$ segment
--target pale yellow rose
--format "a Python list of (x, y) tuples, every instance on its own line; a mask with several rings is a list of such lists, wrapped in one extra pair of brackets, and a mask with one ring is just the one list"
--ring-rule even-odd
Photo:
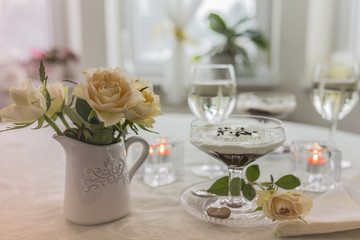
[(124, 117), (124, 111), (140, 103), (144, 102), (143, 94), (134, 88), (131, 83), (131, 79), (119, 68), (114, 69), (108, 68), (102, 68), (96, 69), (93, 68), (82, 71), (86, 79), (86, 83), (81, 83), (76, 86), (73, 92), (73, 95), (79, 98), (86, 100), (91, 107), (95, 110), (100, 120), (104, 122), (106, 127), (120, 122)]
[(140, 124), (146, 127), (152, 128), (155, 121), (154, 118), (156, 116), (162, 115), (162, 112), (160, 103), (160, 99), (158, 95), (154, 94), (152, 85), (150, 81), (142, 79), (137, 79), (132, 81), (133, 87), (139, 91), (144, 97), (145, 101), (139, 103), (125, 112), (125, 118), (135, 123)]
[(305, 217), (310, 211), (313, 205), (312, 199), (301, 191), (294, 191), (286, 192), (271, 190), (266, 191), (258, 191), (258, 198), (256, 202), (258, 207), (261, 207), (266, 216), (269, 218), (276, 220), (295, 219), (299, 217)]
[(9, 93), (15, 104), (5, 107), (0, 110), (0, 116), (3, 122), (26, 123), (31, 123), (35, 121), (39, 118), (45, 113), (46, 109), (46, 100), (40, 90), (35, 88), (31, 80), (29, 79), (20, 83), (17, 88), (14, 87), (9, 89)]
[(50, 117), (58, 113), (63, 111), (63, 107), (67, 102), (68, 87), (65, 87), (62, 83), (58, 82), (55, 82), (55, 83), (47, 85), (47, 88), (50, 95), (51, 101), (51, 105), (49, 109), (46, 113), (46, 115)]

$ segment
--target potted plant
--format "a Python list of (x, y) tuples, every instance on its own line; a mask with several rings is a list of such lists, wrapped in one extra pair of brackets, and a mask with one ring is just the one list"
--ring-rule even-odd
[[(224, 41), (222, 43), (215, 45), (212, 49), (202, 56), (195, 57), (196, 60), (204, 56), (211, 56), (211, 62), (217, 64), (233, 64), (237, 74), (240, 74), (240, 67), (241, 65), (246, 72), (251, 72), (251, 65), (253, 61), (249, 55), (249, 46), (252, 45), (262, 50), (267, 50), (269, 47), (268, 41), (260, 31), (246, 26), (252, 18), (243, 17), (236, 22), (233, 26), (229, 26), (222, 17), (214, 13), (210, 13), (208, 17), (210, 29), (224, 37)], [(241, 74), (244, 74), (243, 70)]]

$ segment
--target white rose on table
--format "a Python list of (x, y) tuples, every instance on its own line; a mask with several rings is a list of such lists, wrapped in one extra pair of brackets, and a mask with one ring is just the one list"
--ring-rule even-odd
[(267, 217), (275, 220), (279, 220), (296, 219), (300, 217), (305, 217), (310, 211), (313, 205), (312, 199), (301, 191), (294, 191), (286, 192), (271, 190), (267, 190), (265, 191), (258, 191), (258, 198), (256, 202), (257, 206), (262, 208), (263, 211)]
[(68, 87), (65, 87), (62, 83), (58, 82), (55, 82), (55, 83), (47, 85), (47, 89), (50, 95), (51, 100), (51, 104), (49, 109), (46, 113), (47, 116), (51, 117), (55, 115), (55, 114), (63, 111), (63, 108), (64, 104), (67, 104), (67, 101)]
[(0, 110), (0, 116), (3, 122), (26, 123), (30, 123), (34, 122), (43, 115), (46, 111), (46, 102), (45, 98), (39, 89), (35, 88), (35, 87), (30, 79), (27, 79), (19, 84), (17, 88), (13, 87), (9, 89), (10, 95), (15, 104), (5, 107)]
[(144, 96), (144, 101), (138, 103), (125, 112), (125, 118), (135, 123), (143, 125), (143, 126), (152, 128), (155, 122), (154, 117), (162, 115), (162, 112), (160, 104), (160, 99), (158, 95), (154, 94), (152, 85), (150, 81), (142, 79), (137, 79), (132, 81), (132, 86), (140, 92)]
[(112, 68), (102, 68), (96, 69), (93, 68), (82, 71), (86, 79), (86, 83), (80, 83), (74, 88), (73, 95), (79, 98), (86, 100), (88, 104), (92, 107), (101, 121), (105, 123), (105, 126), (110, 126), (119, 123), (124, 117), (124, 111), (145, 101), (143, 94), (132, 86), (131, 82), (131, 78), (126, 75), (120, 68), (110, 69)]

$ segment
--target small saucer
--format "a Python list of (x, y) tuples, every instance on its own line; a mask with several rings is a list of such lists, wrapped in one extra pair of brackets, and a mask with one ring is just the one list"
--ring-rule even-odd
[(208, 189), (212, 185), (213, 181), (207, 181), (205, 182), (197, 183), (190, 186), (183, 191), (180, 196), (180, 202), (182, 206), (187, 212), (196, 217), (207, 222), (223, 225), (230, 227), (243, 228), (248, 228), (264, 226), (274, 224), (278, 222), (268, 218), (262, 213), (257, 214), (256, 217), (252, 218), (235, 219), (229, 218), (225, 219), (217, 218), (209, 216), (206, 212), (207, 208), (219, 198), (218, 196), (210, 197), (204, 197), (193, 194), (199, 190)]

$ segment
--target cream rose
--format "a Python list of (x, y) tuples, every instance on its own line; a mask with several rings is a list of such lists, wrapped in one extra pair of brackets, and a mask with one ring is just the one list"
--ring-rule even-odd
[(261, 207), (266, 216), (269, 218), (276, 220), (295, 219), (299, 217), (305, 217), (309, 212), (313, 205), (311, 198), (307, 196), (307, 195), (300, 191), (291, 191), (286, 193), (284, 192), (272, 190), (266, 191), (258, 191), (258, 198), (256, 202), (258, 207)]
[(35, 121), (39, 118), (45, 113), (46, 109), (46, 100), (40, 90), (35, 88), (31, 80), (29, 79), (20, 83), (17, 88), (14, 87), (9, 89), (9, 93), (15, 104), (1, 109), (0, 112), (0, 116), (3, 122), (28, 123), (31, 123)]
[(135, 105), (125, 112), (125, 118), (135, 123), (143, 125), (143, 126), (152, 128), (155, 121), (154, 118), (156, 116), (162, 115), (162, 112), (160, 104), (160, 99), (158, 95), (154, 94), (152, 84), (147, 80), (141, 79), (137, 79), (132, 81), (132, 86), (136, 89), (141, 93), (145, 100), (142, 102)]
[(96, 69), (93, 68), (82, 71), (86, 79), (86, 83), (81, 83), (76, 86), (73, 92), (73, 95), (79, 98), (86, 100), (91, 107), (95, 110), (100, 120), (104, 122), (106, 127), (120, 122), (124, 117), (124, 112), (130, 108), (144, 102), (143, 94), (134, 88), (131, 83), (131, 79), (119, 68), (112, 69), (110, 68), (102, 68)]
[(63, 107), (67, 102), (68, 87), (65, 87), (62, 83), (58, 82), (55, 82), (55, 83), (47, 85), (47, 88), (50, 95), (51, 101), (51, 105), (49, 109), (46, 113), (46, 115), (50, 117), (54, 115), (59, 112), (63, 112)]

